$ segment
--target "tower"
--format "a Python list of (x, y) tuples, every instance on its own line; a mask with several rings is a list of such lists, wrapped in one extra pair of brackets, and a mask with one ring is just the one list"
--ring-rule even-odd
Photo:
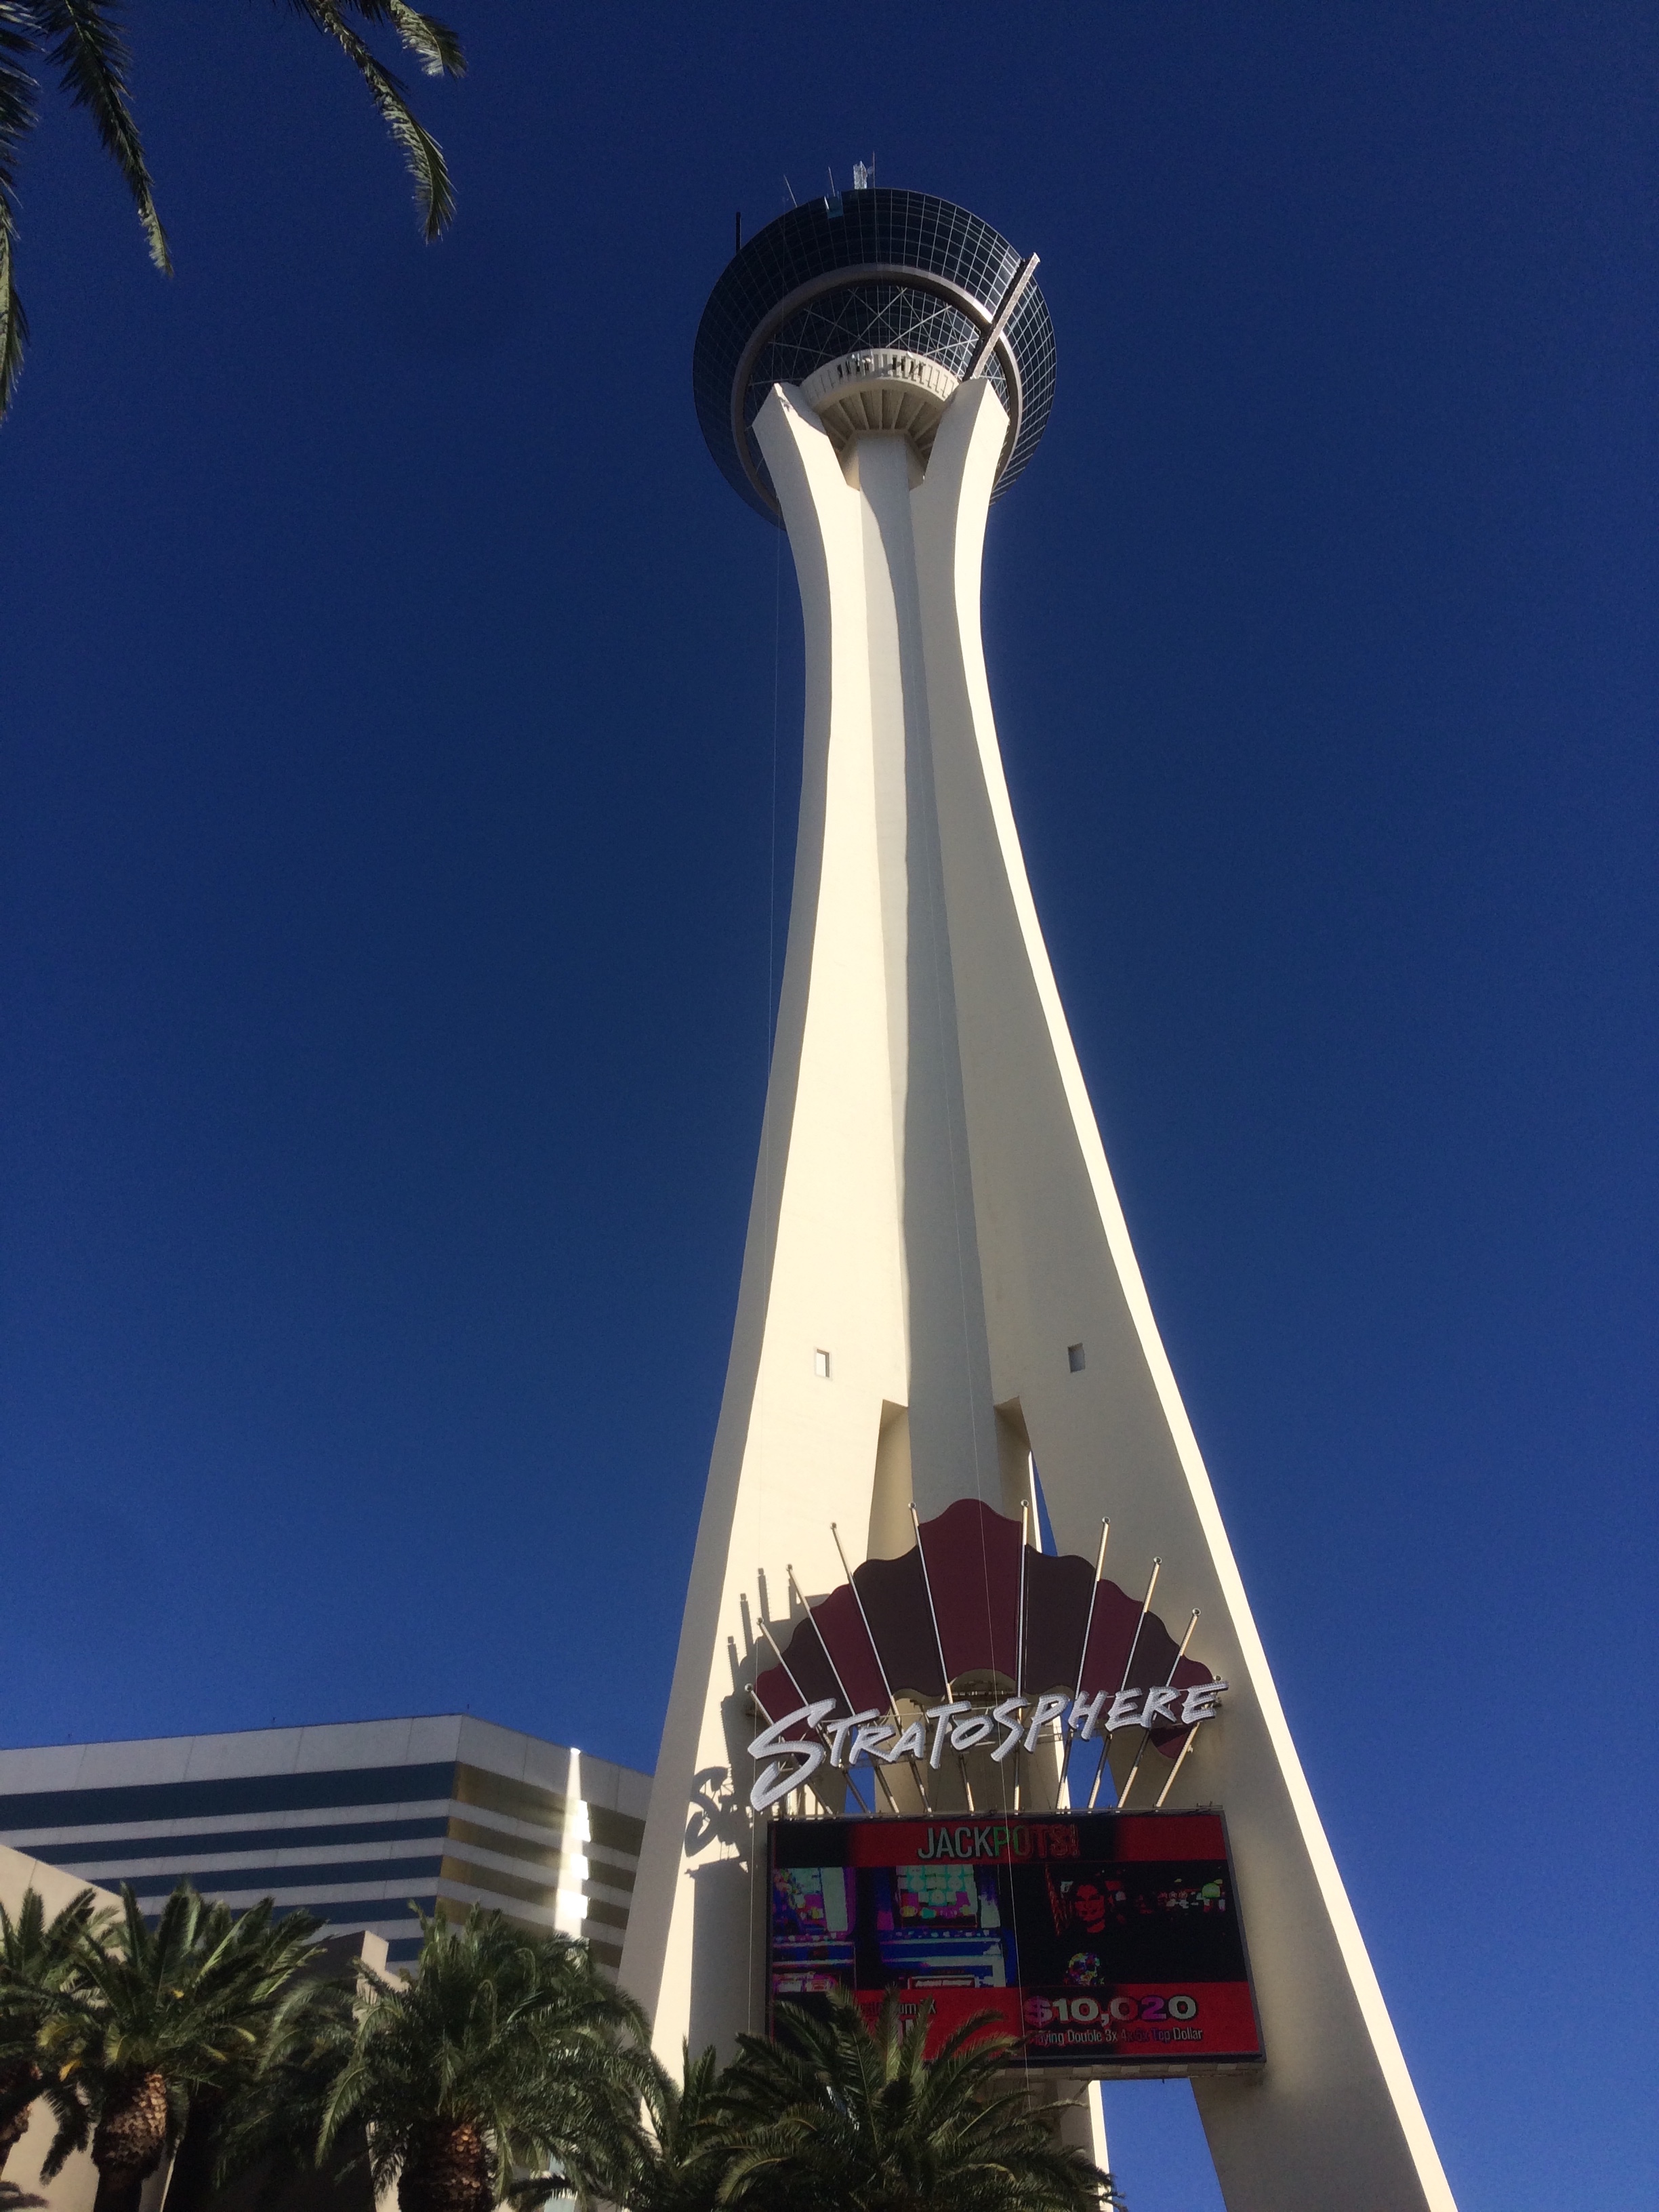
[[(1169, 1618), (1201, 1620), (1200, 1665), (1175, 1650), (1161, 1728), (1114, 1737), (1093, 1790), (1124, 1802), (1221, 1807), (1228, 1820), (1267, 2060), (1255, 2070), (1194, 2075), (1199, 2108), (1230, 2212), (1450, 2212), (1452, 2200), (1288, 1730), (1202, 1461), (1148, 1304), (1042, 944), (1000, 766), (978, 622), (987, 513), (1031, 457), (1053, 396), (1054, 338), (1035, 264), (967, 210), (922, 194), (865, 188), (793, 210), (744, 245), (715, 285), (696, 338), (693, 381), (713, 455), (741, 497), (788, 531), (805, 627), (805, 744), (791, 924), (734, 1336), (623, 1967), (667, 2059), (761, 2025), (767, 1790), (751, 1746), (763, 1723), (840, 1790), (808, 1745), (826, 1725), (793, 1638), (816, 1636), (844, 1689), (813, 1610), (841, 1586), (858, 1610), (895, 1727), (865, 1769), (894, 1809), (988, 1802), (968, 1769), (888, 1768), (896, 1730), (938, 1687), (889, 1679), (866, 1598), (914, 1552), (933, 1608), (923, 1532), (969, 1513), (983, 1547), (1011, 1524), (1018, 1560), (1018, 1655), (999, 1656), (991, 1621), (981, 1668), (988, 1698), (1024, 1687), (1028, 1577), (1042, 1504), (1072, 1567), (1109, 1541), (1145, 1604), (1122, 1668), (1125, 1692), (1149, 1684), (1153, 1571)], [(1013, 1802), (1067, 1804), (1070, 1756), (1034, 1719)], [(1224, 1705), (1178, 1706), (1182, 1682), (1207, 1683)], [(936, 1674), (956, 1696), (944, 1635)]]

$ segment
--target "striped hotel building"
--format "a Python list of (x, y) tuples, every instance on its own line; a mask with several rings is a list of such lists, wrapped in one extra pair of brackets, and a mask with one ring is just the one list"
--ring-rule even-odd
[(0, 1842), (109, 1889), (129, 1881), (150, 1913), (184, 1875), (204, 1894), (240, 1909), (269, 1894), (280, 1907), (305, 1906), (331, 1936), (371, 1930), (386, 1938), (392, 1967), (412, 1959), (420, 1940), (409, 1904), (453, 1917), (479, 1902), (526, 1926), (580, 1936), (613, 1972), (620, 1961), (650, 1788), (649, 1776), (461, 1714), (353, 1723), (0, 1751)]

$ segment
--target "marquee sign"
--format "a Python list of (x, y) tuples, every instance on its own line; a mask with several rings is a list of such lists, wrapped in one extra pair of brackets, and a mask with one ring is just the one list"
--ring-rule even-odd
[(869, 2013), (897, 1990), (902, 2013), (931, 2007), (930, 2054), (955, 2027), (985, 2016), (1018, 2043), (1018, 2063), (1085, 2075), (1189, 2073), (1212, 2064), (1252, 2064), (1263, 2056), (1224, 1824), (1218, 1814), (1147, 1812), (963, 1820), (781, 1820), (772, 1824), (768, 1965), (770, 1998), (817, 2009), (835, 1988), (852, 1989)]
[(782, 1645), (770, 1638), (777, 1663), (759, 1674), (752, 1695), (766, 1724), (748, 1746), (758, 1765), (749, 1801), (760, 1812), (829, 1770), (908, 1765), (926, 1806), (927, 1775), (977, 1752), (998, 1765), (1048, 1742), (1069, 1765), (1074, 1748), (1131, 1729), (1171, 1767), (1159, 1806), (1201, 1723), (1215, 1715), (1227, 1685), (1187, 1653), (1196, 1613), (1179, 1643), (1152, 1609), (1158, 1563), (1139, 1601), (1103, 1577), (1106, 1529), (1097, 1560), (1041, 1553), (1026, 1542), (1024, 1524), (966, 1498), (915, 1529), (915, 1546), (896, 1559), (866, 1559), (840, 1588), (809, 1607)]

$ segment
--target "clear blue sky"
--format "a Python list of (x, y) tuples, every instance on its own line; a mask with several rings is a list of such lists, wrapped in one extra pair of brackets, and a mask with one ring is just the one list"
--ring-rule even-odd
[[(21, 279), (37, 335), (0, 459), (0, 898), (5, 1741), (132, 1735), (461, 1707), (645, 1765), (653, 1761), (726, 1351), (765, 1072), (770, 898), (786, 892), (799, 714), (798, 613), (775, 540), (716, 476), (691, 416), (690, 344), (740, 206), (750, 228), (874, 151), (878, 179), (959, 198), (1042, 256), (1060, 368), (1046, 443), (992, 526), (986, 609), (994, 696), (1037, 899), (1139, 1253), (1325, 1816), (1464, 2212), (1596, 2212), (1654, 2197), (1655, 716), (1657, 22), (1632, 4), (1109, 4), (1085, 9), (563, 9), (453, 0), (474, 74), (419, 98), (453, 158), (463, 213), (447, 243), (421, 247), (398, 161), (341, 58), (274, 8), (151, 0), (133, 10), (137, 93), (179, 274), (159, 280), (85, 118), (56, 107), (26, 166)], [(1118, 2092), (1118, 2162), (1135, 2212), (1206, 2212), (1184, 2087)]]

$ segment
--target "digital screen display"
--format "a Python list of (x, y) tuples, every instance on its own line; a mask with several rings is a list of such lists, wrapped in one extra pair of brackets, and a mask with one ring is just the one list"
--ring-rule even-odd
[(988, 2013), (1020, 2043), (1022, 2061), (1088, 2074), (1255, 2062), (1263, 2057), (1224, 1825), (1219, 1814), (1062, 1814), (938, 1819), (778, 1820), (771, 1826), (769, 1972), (771, 1998), (813, 2006), (834, 1988), (851, 1988), (872, 2014), (890, 1989), (901, 1991), (901, 2008), (933, 2004), (930, 2051), (963, 2021)]

